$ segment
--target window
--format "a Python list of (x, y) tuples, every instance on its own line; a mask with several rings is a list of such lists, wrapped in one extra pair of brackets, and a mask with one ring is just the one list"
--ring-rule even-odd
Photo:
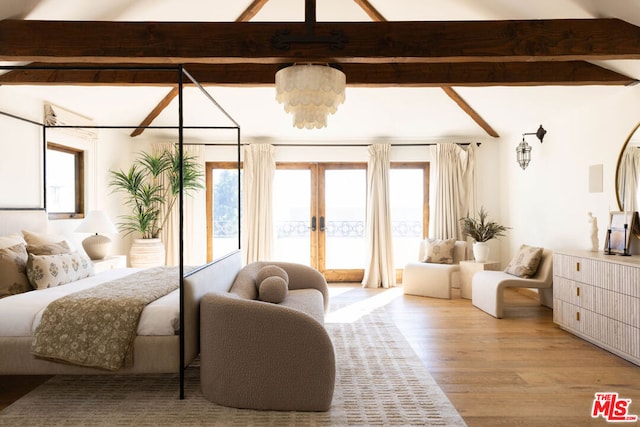
[(84, 214), (84, 151), (48, 142), (46, 161), (46, 206), (50, 219), (83, 218)]
[(421, 241), (428, 234), (429, 188), (429, 164), (425, 162), (419, 163), (391, 163), (390, 178), (390, 207), (391, 213), (394, 259), (395, 269), (402, 269), (407, 262), (417, 260), (418, 250)]
[(207, 257), (208, 261), (218, 258), (239, 248), (239, 233), (240, 213), (238, 209), (238, 182), (243, 177), (238, 177), (238, 164), (233, 162), (207, 162), (206, 166), (207, 198)]

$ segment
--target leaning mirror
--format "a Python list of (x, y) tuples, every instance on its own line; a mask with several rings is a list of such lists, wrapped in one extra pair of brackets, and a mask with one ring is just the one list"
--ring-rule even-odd
[(638, 123), (630, 133), (621, 150), (616, 169), (616, 195), (618, 206), (621, 211), (640, 211), (639, 185), (640, 181), (640, 123)]

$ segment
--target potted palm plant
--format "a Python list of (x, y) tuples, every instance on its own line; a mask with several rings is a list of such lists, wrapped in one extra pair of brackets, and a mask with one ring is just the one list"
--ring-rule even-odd
[(487, 242), (492, 239), (502, 236), (509, 228), (488, 219), (488, 214), (485, 209), (481, 207), (476, 218), (468, 216), (460, 219), (463, 233), (474, 240), (473, 247), (474, 258), (479, 262), (486, 262), (489, 258), (489, 247)]
[[(165, 264), (165, 249), (160, 237), (160, 233), (167, 221), (180, 193), (180, 159), (178, 147), (139, 153), (128, 170), (110, 171), (110, 180), (109, 185), (114, 191), (126, 194), (125, 203), (131, 210), (130, 214), (120, 216), (119, 229), (127, 234), (135, 233), (140, 237), (135, 239), (130, 250), (130, 262), (132, 267), (146, 268)], [(202, 178), (204, 173), (196, 157), (183, 153), (182, 164), (182, 187), (185, 195), (190, 195), (195, 191), (203, 188)]]

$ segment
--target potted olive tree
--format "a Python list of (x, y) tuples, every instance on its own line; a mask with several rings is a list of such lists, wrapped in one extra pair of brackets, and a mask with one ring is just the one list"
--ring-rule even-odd
[[(114, 192), (125, 193), (125, 203), (131, 210), (131, 214), (120, 216), (119, 228), (127, 235), (135, 232), (138, 237), (133, 242), (129, 256), (131, 266), (146, 268), (164, 264), (166, 255), (164, 246), (160, 238), (160, 232), (165, 225), (178, 198), (181, 186), (180, 177), (180, 160), (178, 146), (174, 148), (166, 148), (150, 152), (140, 152), (128, 170), (110, 171), (110, 185)], [(203, 188), (202, 178), (204, 174), (200, 165), (195, 157), (183, 153), (182, 170), (182, 186), (185, 196)]]
[(502, 236), (509, 228), (488, 219), (488, 214), (482, 206), (478, 213), (478, 217), (474, 218), (469, 216), (460, 219), (463, 233), (474, 240), (473, 247), (474, 258), (479, 262), (486, 262), (489, 258), (489, 246), (487, 242), (492, 239)]

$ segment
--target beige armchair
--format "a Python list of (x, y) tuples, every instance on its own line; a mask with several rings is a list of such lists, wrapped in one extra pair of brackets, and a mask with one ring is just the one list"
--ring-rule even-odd
[(552, 308), (553, 304), (553, 251), (545, 249), (543, 251), (539, 266), (534, 276), (530, 278), (521, 278), (502, 271), (482, 271), (475, 274), (472, 280), (472, 304), (485, 312), (498, 319), (503, 318), (504, 314), (504, 289), (508, 287), (531, 288), (537, 288), (539, 297), (540, 304)]
[(408, 263), (404, 268), (403, 275), (403, 291), (405, 294), (449, 299), (451, 298), (451, 287), (459, 287), (460, 280), (459, 275), (459, 261), (467, 259), (467, 243), (463, 241), (456, 241), (453, 250), (453, 262), (450, 264), (443, 264), (426, 262), (422, 262), (425, 256), (427, 241), (423, 240), (420, 245), (418, 261)]

